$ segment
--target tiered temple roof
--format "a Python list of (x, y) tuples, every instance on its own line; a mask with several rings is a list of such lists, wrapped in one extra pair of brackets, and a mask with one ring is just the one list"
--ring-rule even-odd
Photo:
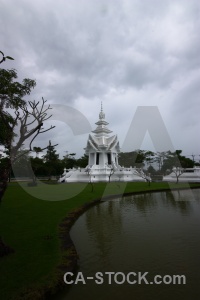
[(96, 129), (91, 132), (95, 134), (93, 135), (89, 134), (89, 135), (86, 148), (85, 149), (86, 151), (92, 148), (91, 147), (96, 151), (100, 151), (105, 150), (110, 151), (115, 147), (117, 147), (118, 151), (120, 150), (117, 135), (109, 136), (112, 131), (106, 127), (109, 123), (106, 121), (105, 120), (105, 113), (103, 112), (103, 108), (101, 103), (101, 110), (99, 114), (99, 119), (95, 124), (97, 125)]

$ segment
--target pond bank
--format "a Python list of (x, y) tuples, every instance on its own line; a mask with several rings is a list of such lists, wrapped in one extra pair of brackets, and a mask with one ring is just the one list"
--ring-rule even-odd
[[(57, 266), (56, 275), (56, 280), (49, 286), (42, 286), (37, 290), (33, 289), (26, 290), (26, 292), (20, 295), (19, 299), (24, 299), (22, 300), (29, 299), (50, 299), (60, 290), (65, 287), (66, 289), (66, 284), (64, 283), (63, 278), (64, 273), (69, 272), (76, 272), (77, 268), (77, 264), (78, 256), (76, 250), (72, 241), (69, 233), (72, 226), (79, 217), (87, 210), (91, 207), (101, 202), (111, 199), (119, 197), (140, 194), (157, 192), (168, 191), (171, 189), (169, 188), (159, 189), (149, 189), (148, 191), (126, 192), (122, 194), (118, 194), (112, 195), (107, 196), (93, 200), (89, 203), (87, 203), (69, 213), (62, 221), (59, 226), (59, 237), (61, 241), (61, 253), (62, 257), (61, 264)], [(189, 188), (173, 188), (173, 190), (185, 190)], [(199, 186), (191, 186), (191, 189), (195, 188), (199, 188)]]

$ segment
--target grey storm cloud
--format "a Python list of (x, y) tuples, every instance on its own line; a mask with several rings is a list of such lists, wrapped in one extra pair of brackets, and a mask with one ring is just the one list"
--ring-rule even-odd
[[(26, 77), (36, 79), (37, 85), (31, 96), (39, 101), (42, 96), (52, 104), (66, 104), (80, 110), (88, 119), (92, 125), (97, 121), (101, 100), (103, 100), (105, 113), (109, 118), (110, 125), (115, 132), (119, 132), (119, 138), (123, 139), (124, 135), (128, 130), (137, 106), (157, 106), (160, 111), (175, 147), (183, 149), (185, 154), (192, 152), (199, 154), (199, 148), (200, 144), (196, 139), (199, 129), (199, 104), (200, 42), (199, 36), (200, 26), (200, 2), (196, 0), (162, 0), (123, 0), (111, 1), (71, 0), (67, 1), (61, 0), (26, 1), (2, 0), (0, 15), (0, 32), (1, 50), (7, 55), (14, 57), (15, 61), (5, 63), (4, 68), (14, 68), (18, 70), (19, 80)], [(73, 142), (69, 142), (69, 132), (65, 125), (57, 124), (54, 136), (61, 150), (67, 147), (77, 148), (71, 151), (82, 154), (84, 145), (73, 137)], [(66, 142), (61, 138), (67, 134)], [(52, 135), (48, 132), (47, 140)], [(43, 138), (39, 138), (39, 142), (43, 142)]]

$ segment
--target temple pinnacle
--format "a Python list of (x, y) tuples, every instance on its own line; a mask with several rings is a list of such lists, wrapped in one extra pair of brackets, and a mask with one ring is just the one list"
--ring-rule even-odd
[(99, 115), (99, 119), (105, 119), (105, 113), (103, 111), (103, 105), (101, 100), (101, 110)]

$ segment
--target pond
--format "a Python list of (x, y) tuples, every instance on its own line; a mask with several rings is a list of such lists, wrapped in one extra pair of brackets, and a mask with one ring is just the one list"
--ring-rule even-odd
[[(107, 201), (93, 207), (83, 214), (76, 222), (71, 230), (71, 236), (79, 256), (79, 271), (83, 276), (86, 284), (81, 280), (72, 286), (68, 292), (61, 295), (57, 299), (64, 300), (95, 299), (139, 299), (143, 300), (178, 299), (200, 299), (200, 189), (195, 190), (159, 192), (147, 194), (135, 195)], [(173, 275), (181, 275), (179, 284)], [(154, 281), (155, 275), (160, 275), (156, 283)], [(91, 276), (95, 279), (86, 279)], [(145, 274), (145, 279), (141, 276)], [(105, 272), (114, 272), (109, 274)]]

